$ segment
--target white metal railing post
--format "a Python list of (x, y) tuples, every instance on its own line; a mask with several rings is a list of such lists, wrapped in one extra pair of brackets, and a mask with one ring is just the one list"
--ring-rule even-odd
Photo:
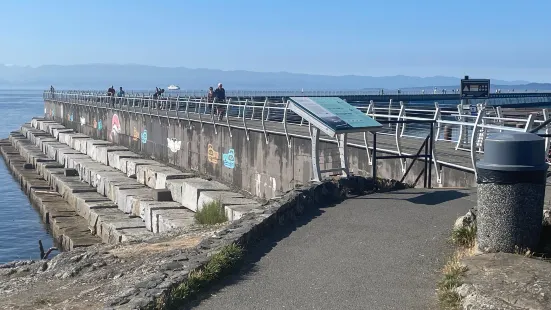
[[(435, 108), (435, 112), (433, 118), (437, 125), (436, 132), (434, 136), (433, 142), (439, 141), (438, 140), (440, 136), (441, 128), (441, 111), (438, 102), (434, 102)], [(433, 143), (433, 145), (434, 146), (435, 144)]]

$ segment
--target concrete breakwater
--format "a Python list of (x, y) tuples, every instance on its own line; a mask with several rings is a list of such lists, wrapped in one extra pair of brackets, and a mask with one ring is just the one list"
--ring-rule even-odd
[(114, 145), (109, 141), (96, 140), (67, 128), (55, 122), (34, 118), (32, 123), (24, 124), (19, 131), (11, 133), (9, 139), (1, 142), (0, 147), (5, 160), (24, 190), (28, 194), (33, 205), (38, 209), (60, 247), (67, 250), (99, 243), (116, 243), (146, 239), (155, 234), (166, 232), (173, 229), (195, 226), (194, 212), (200, 210), (204, 204), (218, 200), (225, 209), (229, 220), (237, 219), (247, 212), (253, 212), (261, 207), (259, 203), (232, 191), (224, 184), (199, 178), (194, 173), (186, 173), (133, 153), (124, 147)]
[[(51, 260), (23, 261), (0, 265), (0, 294), (2, 301), (0, 308), (35, 309), (40, 308), (95, 309), (171, 309), (189, 297), (178, 295), (180, 287), (199, 275), (212, 258), (217, 256), (233, 243), (245, 248), (261, 236), (292, 220), (306, 209), (318, 207), (344, 199), (349, 192), (359, 194), (372, 190), (373, 180), (356, 177), (314, 184), (292, 190), (277, 201), (262, 205), (216, 186), (224, 186), (186, 174), (179, 179), (169, 173), (178, 173), (161, 164), (136, 163), (143, 158), (133, 157), (126, 151), (112, 147), (109, 143), (97, 141), (63, 128), (57, 123), (35, 119), (32, 123), (23, 125), (20, 131), (11, 133), (9, 141), (2, 140), (2, 152), (25, 189), (35, 195), (48, 191), (49, 197), (43, 199), (40, 209), (57, 232), (57, 237), (74, 250), (62, 253)], [(192, 201), (200, 209), (199, 200), (206, 201), (212, 194), (222, 194), (213, 197), (220, 197), (227, 210), (232, 210), (233, 221), (216, 226), (205, 227), (187, 222), (193, 212), (184, 206), (184, 201)], [(160, 204), (177, 202), (155, 200), (155, 193), (160, 194), (163, 182), (173, 199), (182, 199), (182, 204), (176, 207)], [(75, 233), (83, 224), (89, 229), (79, 230), (96, 244), (85, 247)], [(84, 143), (93, 156), (75, 151), (76, 143), (84, 150)], [(378, 184), (381, 189), (396, 187), (396, 182)], [(114, 167), (125, 161), (127, 169), (125, 173)], [(165, 226), (168, 231), (161, 232), (161, 222), (170, 223)], [(120, 209), (122, 204), (131, 212), (127, 213)], [(100, 164), (106, 155), (108, 165)], [(171, 210), (178, 210), (179, 217), (175, 217)], [(183, 184), (194, 184), (195, 189), (187, 187)]]

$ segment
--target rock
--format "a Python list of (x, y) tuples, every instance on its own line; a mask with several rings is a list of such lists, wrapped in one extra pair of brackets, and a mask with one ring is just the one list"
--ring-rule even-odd
[(454, 230), (460, 229), (472, 226), (476, 221), (476, 215), (475, 210), (471, 209), (464, 215), (459, 217), (456, 221), (454, 225)]
[(527, 257), (517, 254), (496, 253), (492, 254), (485, 254), (464, 258), (460, 261), (467, 267), (463, 280), (463, 284), (455, 290), (462, 298), (462, 309), (478, 310), (487, 309), (523, 310), (528, 309), (549, 309), (551, 304), (550, 298), (551, 294), (551, 263), (539, 259)]

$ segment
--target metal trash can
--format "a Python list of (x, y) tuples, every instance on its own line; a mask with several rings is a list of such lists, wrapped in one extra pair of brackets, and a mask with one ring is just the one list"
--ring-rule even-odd
[(545, 139), (531, 133), (500, 133), (489, 136), (486, 140), (484, 146), (485, 153), (483, 159), (476, 164), (477, 170), (477, 197), (478, 201), (477, 230), (477, 239), (478, 249), (484, 252), (505, 252), (512, 253), (529, 249), (533, 249), (538, 245), (542, 228), (542, 223), (547, 167), (545, 159)]

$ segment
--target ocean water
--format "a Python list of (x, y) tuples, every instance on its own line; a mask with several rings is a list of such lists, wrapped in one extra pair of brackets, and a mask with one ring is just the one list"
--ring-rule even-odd
[[(15, 260), (38, 259), (40, 254), (37, 240), (41, 240), (46, 250), (54, 244), (52, 238), (40, 217), (39, 212), (32, 207), (26, 195), (21, 189), (18, 182), (11, 175), (2, 157), (0, 161), (0, 264)], [(0, 138), (7, 138), (10, 131), (17, 130), (22, 124), (31, 120), (33, 116), (41, 116), (45, 113), (42, 98), (42, 91), (14, 90), (0, 90)]]

